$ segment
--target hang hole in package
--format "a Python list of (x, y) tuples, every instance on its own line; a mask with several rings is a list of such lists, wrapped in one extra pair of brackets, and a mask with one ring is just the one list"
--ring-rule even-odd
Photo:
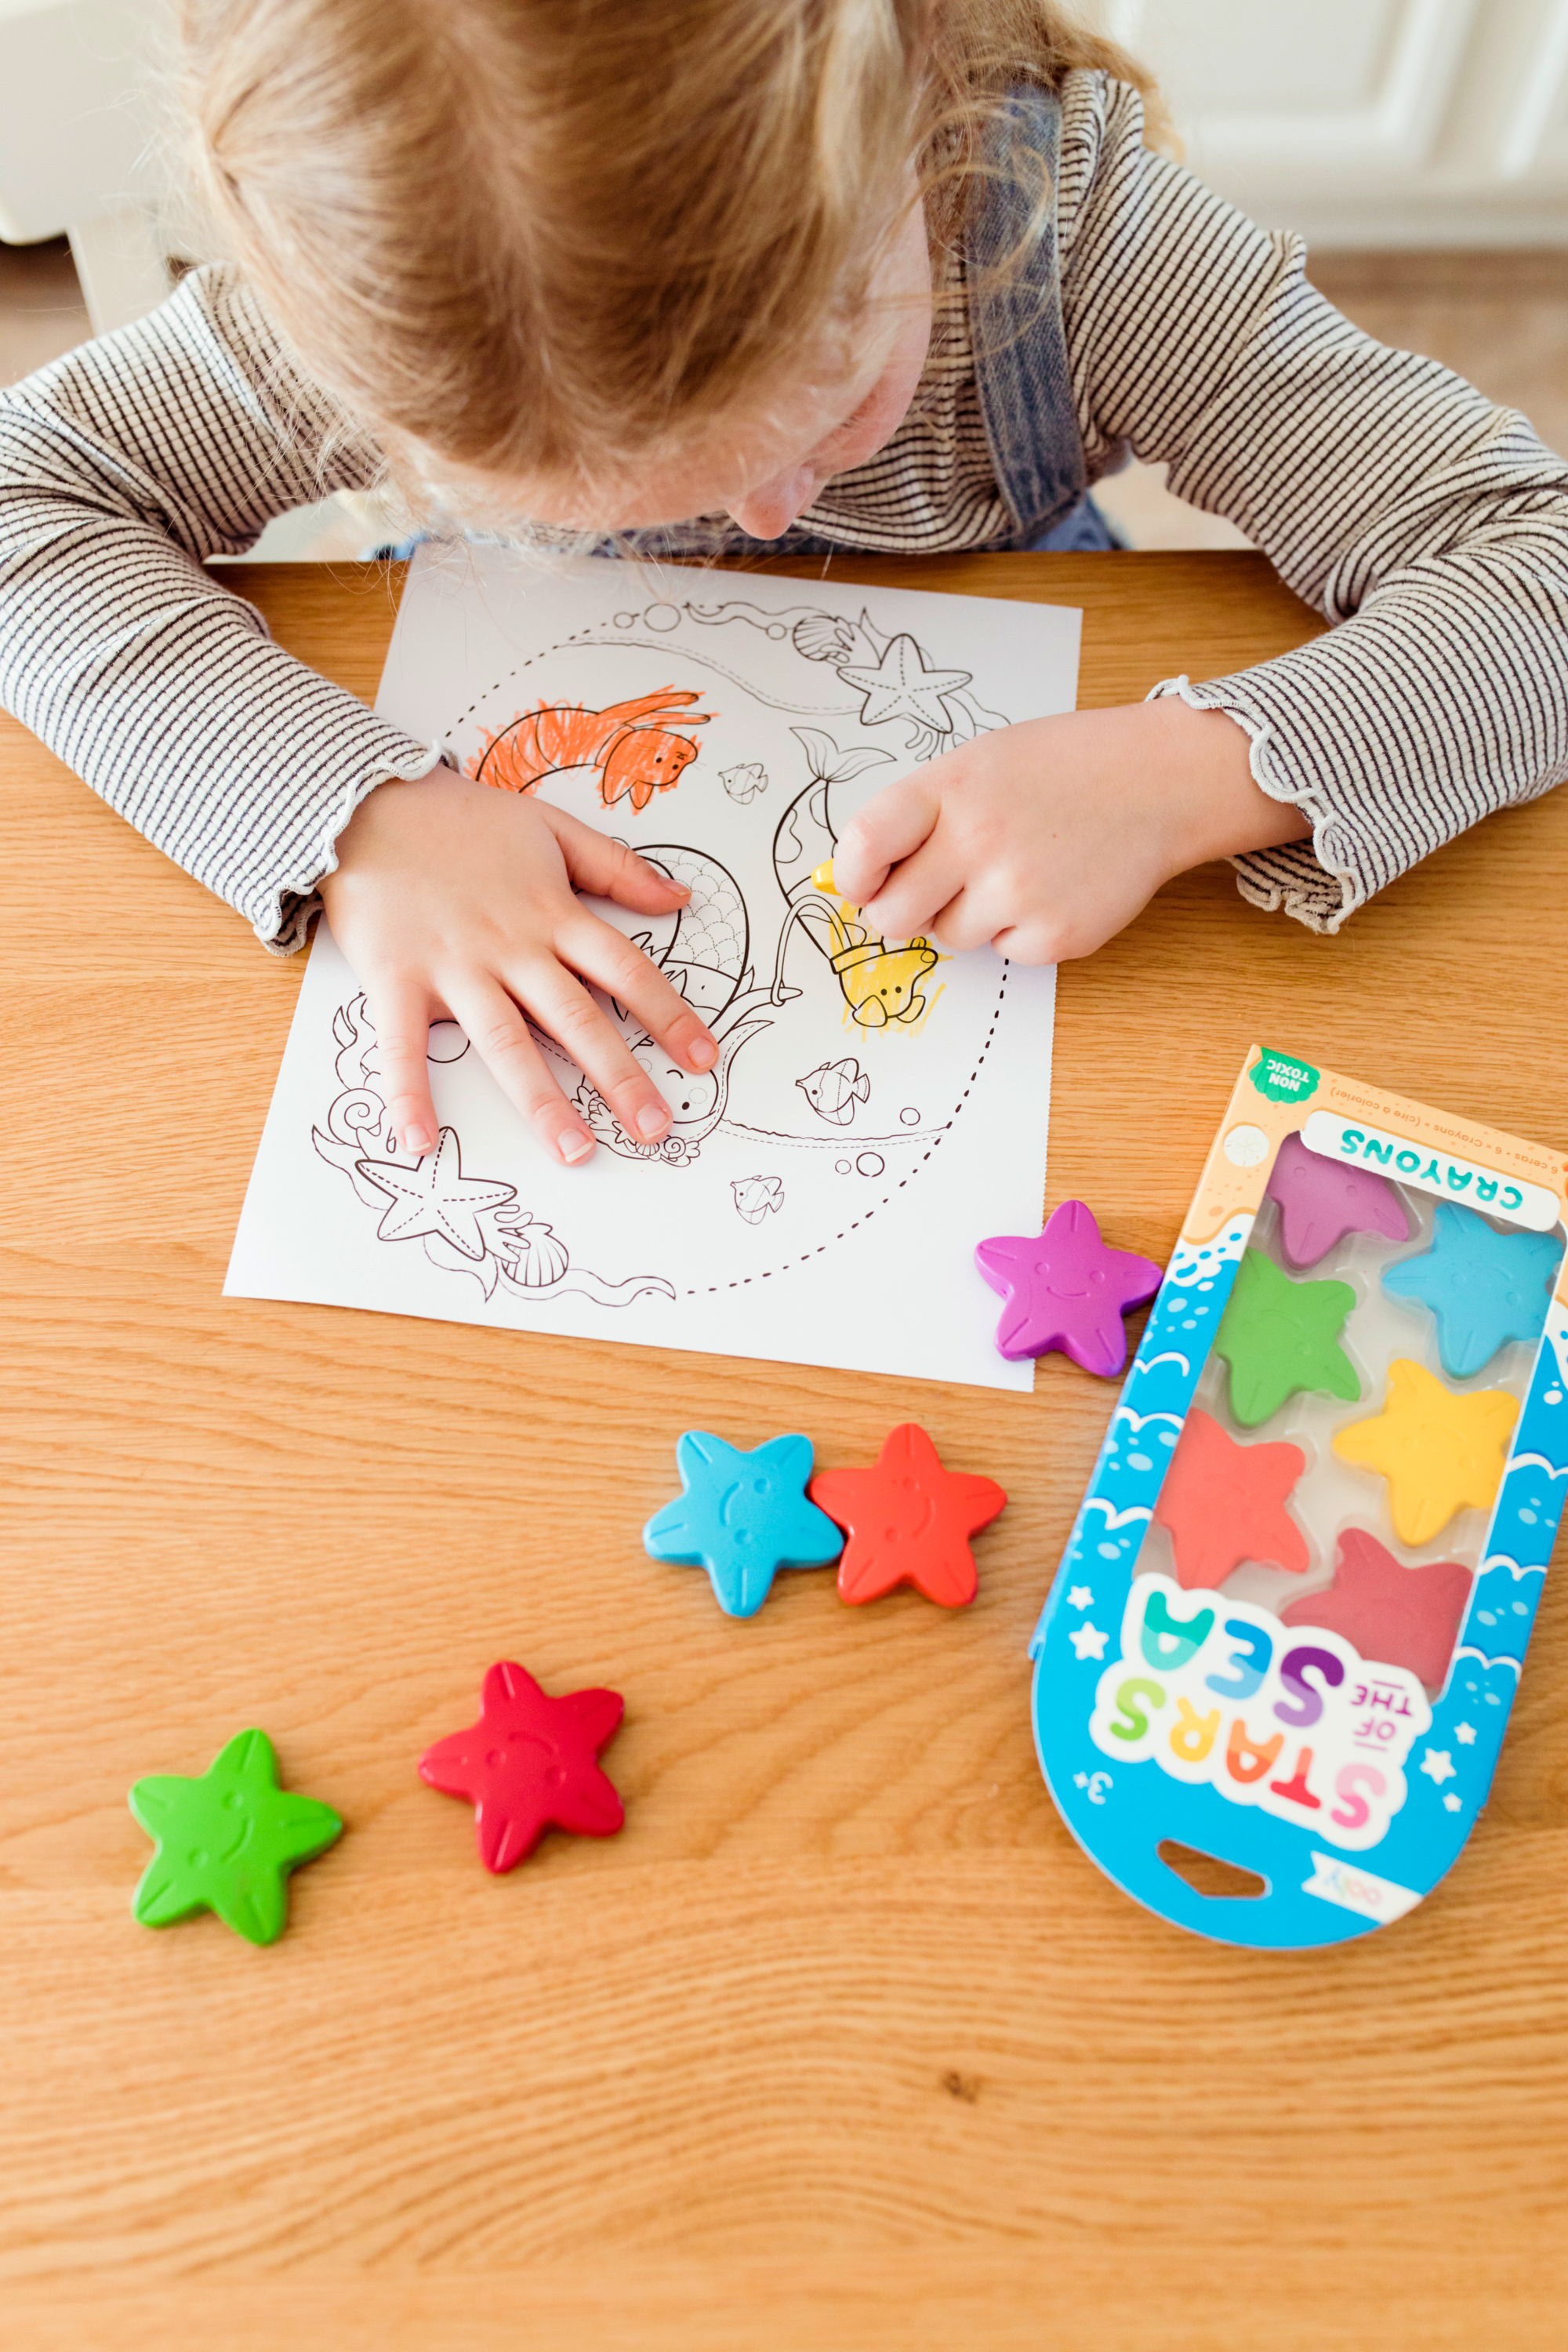
[[(1035, 1739), (1047, 1786), (1072, 1833), (1117, 1885), (1169, 1922), (1238, 1946), (1296, 1950), (1343, 1942), (1398, 1919), (1427, 1895), (1458, 1858), (1491, 1782), (1568, 1486), (1568, 1162), (1562, 1155), (1352, 1081), (1296, 1056), (1254, 1048), (1238, 1080), (1109, 1430), (1032, 1645)], [(1208, 1894), (1162, 1856), (1161, 1847), (1216, 1858), (1262, 1882), (1262, 1892)]]

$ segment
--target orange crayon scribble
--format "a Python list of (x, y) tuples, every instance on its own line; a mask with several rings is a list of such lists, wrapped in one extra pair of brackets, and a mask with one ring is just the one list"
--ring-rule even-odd
[(658, 721), (679, 718), (689, 728), (706, 724), (711, 715), (689, 709), (700, 693), (669, 687), (596, 710), (579, 705), (539, 705), (497, 733), (482, 729), (485, 747), (468, 760), (464, 772), (471, 778), (515, 793), (533, 793), (547, 776), (561, 770), (591, 765), (598, 770), (600, 803), (608, 808), (626, 796), (637, 811), (646, 806), (656, 793), (672, 791), (699, 751), (689, 736), (670, 731)]

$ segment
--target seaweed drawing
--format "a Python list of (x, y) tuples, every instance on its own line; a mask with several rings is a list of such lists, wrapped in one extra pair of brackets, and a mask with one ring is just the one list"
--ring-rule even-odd
[(731, 1181), (731, 1188), (736, 1211), (742, 1221), (751, 1225), (760, 1224), (769, 1213), (781, 1211), (784, 1204), (784, 1186), (781, 1179), (758, 1175)]
[(707, 724), (712, 714), (691, 710), (701, 692), (670, 687), (597, 710), (576, 705), (541, 703), (496, 733), (481, 728), (485, 746), (464, 767), (470, 777), (515, 793), (533, 793), (548, 775), (585, 765), (597, 770), (600, 802), (608, 808), (626, 796), (637, 811), (647, 805), (656, 792), (673, 791), (700, 748), (689, 735), (671, 731), (659, 722), (679, 718), (687, 728)]
[(855, 1118), (857, 1105), (868, 1101), (871, 1081), (854, 1057), (847, 1057), (831, 1064), (825, 1062), (795, 1083), (816, 1115), (826, 1122), (847, 1127)]
[(433, 1265), (476, 1278), (488, 1300), (502, 1283), (538, 1299), (573, 1291), (604, 1306), (623, 1307), (649, 1293), (673, 1300), (676, 1290), (663, 1276), (644, 1273), (616, 1284), (573, 1262), (566, 1244), (549, 1224), (522, 1207), (511, 1182), (464, 1174), (457, 1129), (442, 1127), (435, 1150), (419, 1156), (403, 1150), (391, 1130), (380, 1086), (375, 1034), (363, 992), (337, 1009), (332, 1023), (338, 1091), (327, 1112), (325, 1129), (312, 1128), (312, 1144), (320, 1157), (347, 1178), (361, 1202), (377, 1214), (376, 1237), (388, 1244), (418, 1240)]

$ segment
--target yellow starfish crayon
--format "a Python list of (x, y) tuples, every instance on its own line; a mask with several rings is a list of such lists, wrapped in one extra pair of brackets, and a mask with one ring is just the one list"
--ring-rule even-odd
[(1388, 1481), (1394, 1531), (1401, 1544), (1414, 1549), (1433, 1539), (1460, 1508), (1490, 1507), (1503, 1475), (1509, 1442), (1520, 1411), (1518, 1400), (1500, 1390), (1458, 1394), (1416, 1362), (1401, 1358), (1390, 1363), (1388, 1398), (1382, 1413), (1342, 1429), (1332, 1439), (1334, 1451), (1343, 1459), (1380, 1472)]

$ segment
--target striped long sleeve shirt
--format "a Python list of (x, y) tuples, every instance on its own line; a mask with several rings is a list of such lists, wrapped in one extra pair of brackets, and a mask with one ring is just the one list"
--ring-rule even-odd
[[(1568, 773), (1568, 468), (1525, 423), (1436, 363), (1377, 345), (1307, 283), (1300, 239), (1263, 232), (1175, 163), (1145, 149), (1138, 94), (1100, 74), (1077, 73), (1065, 85), (1058, 207), (1064, 317), (1080, 428), (1092, 478), (1135, 455), (1168, 461), (1174, 491), (1240, 525), (1297, 593), (1336, 625), (1301, 650), (1222, 679), (1162, 686), (1241, 724), (1263, 789), (1304, 811), (1312, 839), (1235, 860), (1246, 896), (1328, 931), (1430, 851), (1492, 811), (1541, 795)], [(374, 439), (305, 374), (238, 273), (223, 266), (194, 272), (149, 319), (82, 348), (0, 395), (0, 699), (159, 847), (244, 914), (275, 952), (301, 945), (348, 816), (382, 780), (426, 772), (434, 753), (274, 646), (257, 613), (201, 563), (252, 546), (268, 520), (337, 489), (370, 488), (384, 470)], [(944, 313), (916, 407), (880, 455), (826, 487), (802, 527), (849, 546), (924, 552), (981, 545), (1009, 527), (990, 467), (962, 310)]]

